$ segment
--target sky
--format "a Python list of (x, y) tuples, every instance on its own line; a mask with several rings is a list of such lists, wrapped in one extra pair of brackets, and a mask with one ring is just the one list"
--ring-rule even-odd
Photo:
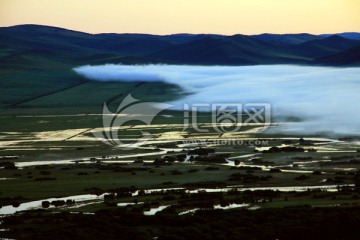
[(23, 24), (37, 24), (54, 26), (91, 33), (103, 33), (107, 32), (122, 33), (146, 33), (163, 35), (177, 33), (209, 33), (229, 35), (236, 34), (283, 33), (301, 33), (305, 32), (314, 34), (348, 32), (360, 32), (360, 0), (0, 0), (0, 26), (9, 26)]

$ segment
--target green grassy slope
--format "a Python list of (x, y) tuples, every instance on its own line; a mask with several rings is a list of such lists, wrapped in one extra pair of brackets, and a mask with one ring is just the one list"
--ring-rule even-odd
[[(135, 64), (149, 62), (146, 58), (136, 57), (130, 57), (122, 54), (121, 49), (128, 45), (122, 45), (118, 35), (111, 36), (101, 34), (97, 36), (68, 30), (50, 27), (28, 25), (9, 28), (0, 28), (0, 104), (1, 112), (10, 114), (26, 112), (32, 112), (28, 109), (36, 109), (36, 113), (41, 113), (42, 108), (47, 113), (58, 112), (62, 114), (78, 112), (100, 111), (104, 103), (119, 104), (122, 97), (131, 92), (137, 83), (123, 83), (119, 82), (101, 83), (87, 80), (75, 73), (72, 69), (77, 66), (88, 64), (119, 63)], [(164, 41), (158, 41), (152, 36), (142, 36), (151, 40), (141, 48), (136, 48), (140, 43), (137, 35), (129, 35), (122, 41), (131, 42), (132, 49), (150, 49), (159, 47)], [(161, 100), (173, 99), (176, 94), (162, 94), (153, 96)], [(162, 84), (161, 88), (174, 87)], [(143, 91), (148, 91), (146, 86)], [(158, 86), (159, 82), (153, 85)], [(138, 98), (143, 95), (138, 94)]]

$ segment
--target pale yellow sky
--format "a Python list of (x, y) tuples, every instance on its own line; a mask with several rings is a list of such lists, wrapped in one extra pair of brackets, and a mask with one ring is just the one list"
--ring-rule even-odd
[(92, 33), (110, 32), (123, 33), (144, 33), (161, 34), (184, 33), (214, 33), (230, 35), (238, 33), (246, 34), (271, 33), (296, 33), (305, 32), (317, 34), (322, 33), (333, 33), (351, 31), (360, 32), (360, 0), (0, 0), (0, 26), (8, 26), (22, 24), (38, 24), (55, 26)]

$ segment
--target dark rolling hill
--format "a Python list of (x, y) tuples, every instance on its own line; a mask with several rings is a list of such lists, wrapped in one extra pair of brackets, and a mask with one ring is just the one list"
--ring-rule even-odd
[(328, 65), (337, 66), (359, 66), (360, 64), (360, 46), (356, 46), (356, 47), (351, 48), (336, 54), (317, 59), (314, 62), (318, 64)]
[(298, 63), (301, 62), (306, 62), (305, 59), (300, 56), (293, 55), (289, 49), (284, 45), (265, 42), (243, 35), (235, 35), (233, 36), (219, 38), (215, 38), (210, 36), (205, 38), (170, 47), (150, 54), (149, 57), (172, 63), (202, 64), (239, 65), (252, 65), (259, 64), (282, 63), (290, 61)]
[(265, 33), (263, 34), (256, 35), (250, 36), (253, 38), (264, 41), (269, 42), (278, 42), (291, 45), (300, 44), (309, 41), (325, 38), (325, 37), (305, 33), (299, 34), (273, 34)]
[(184, 33), (182, 34), (174, 34), (162, 36), (161, 35), (162, 39), (165, 39), (174, 43), (178, 43), (178, 44), (190, 42), (196, 40), (202, 39), (207, 37), (211, 37), (217, 39), (221, 39), (226, 37), (227, 36), (216, 34), (188, 34)]
[(128, 55), (134, 56), (143, 55), (172, 45), (171, 41), (164, 40), (159, 36), (144, 34), (90, 34), (64, 29), (46, 26), (30, 25), (26, 25), (22, 26), (18, 26), (5, 28), (0, 28), (0, 33), (2, 36), (0, 44), (16, 48), (17, 49), (35, 49), (43, 51), (52, 51), (53, 53), (68, 54), (71, 56), (80, 56), (101, 54), (105, 53), (116, 54), (119, 56)]
[[(146, 34), (115, 34), (111, 33), (97, 34), (92, 34), (55, 27), (35, 25), (21, 25), (10, 27), (0, 27), (0, 108), (24, 108), (61, 106), (65, 107), (82, 106), (87, 107), (102, 106), (102, 102), (117, 98), (134, 87), (123, 83), (104, 84), (88, 81), (76, 74), (72, 69), (77, 66), (89, 64), (104, 64), (109, 63), (120, 64), (146, 64), (153, 63), (211, 65), (243, 65), (276, 64), (328, 65), (345, 66), (360, 66), (359, 51), (360, 41), (354, 40), (358, 34), (353, 33), (340, 36), (333, 36), (302, 34), (264, 34), (251, 36), (239, 35), (228, 36), (212, 34), (177, 34), (162, 36)], [(149, 84), (145, 84), (136, 90), (150, 95), (157, 86)], [(168, 94), (156, 97), (169, 99), (175, 95), (171, 89), (175, 86), (166, 86), (170, 89)]]
[(139, 56), (145, 55), (155, 51), (169, 47), (175, 44), (170, 39), (166, 39), (160, 36), (151, 35), (147, 34), (98, 34), (94, 36), (92, 41), (90, 44), (91, 47), (104, 51), (109, 51), (114, 52), (118, 54), (124, 55)]
[[(353, 47), (360, 45), (360, 41), (344, 38), (336, 35), (328, 37), (308, 34), (265, 34), (250, 36), (241, 35), (227, 36), (212, 34), (177, 34), (162, 36), (146, 34), (91, 34), (54, 27), (35, 25), (20, 25), (18, 26), (0, 28), (0, 56), (1, 62), (0, 66), (8, 68), (12, 66), (26, 68), (51, 68), (55, 66), (57, 61), (60, 65), (68, 64), (73, 65), (85, 64), (118, 63), (132, 64), (141, 63), (159, 63), (198, 64), (243, 65), (266, 64), (294, 63), (313, 64), (313, 60), (330, 55), (336, 54)], [(353, 32), (350, 36), (355, 36)]]
[(298, 45), (292, 46), (293, 52), (296, 54), (315, 59), (329, 55), (335, 54), (347, 49), (360, 45), (360, 41), (348, 39), (338, 36), (334, 35), (324, 39), (319, 39), (306, 42)]

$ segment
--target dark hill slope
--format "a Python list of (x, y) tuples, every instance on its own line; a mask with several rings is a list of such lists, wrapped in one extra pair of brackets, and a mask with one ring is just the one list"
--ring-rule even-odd
[(265, 34), (253, 35), (251, 36), (252, 38), (268, 42), (277, 42), (291, 45), (300, 44), (305, 42), (323, 38), (326, 38), (324, 37), (318, 37), (320, 36), (305, 33), (299, 34), (275, 34), (263, 33)]
[(297, 54), (307, 57), (314, 58), (320, 58), (328, 55), (335, 54), (347, 49), (360, 45), (360, 41), (347, 39), (339, 36), (333, 36), (323, 39), (310, 41), (308, 42), (293, 46), (292, 47), (294, 53)]
[(347, 49), (360, 45), (360, 41), (347, 39), (336, 35), (328, 37), (305, 34), (265, 34), (250, 36), (241, 35), (227, 36), (211, 34), (177, 34), (161, 36), (146, 34), (91, 34), (54, 27), (35, 25), (21, 25), (17, 26), (0, 28), (0, 67), (18, 69), (51, 69), (55, 67), (72, 66), (88, 64), (115, 63), (135, 64), (150, 63), (200, 64), (209, 65), (244, 65), (267, 64), (314, 64), (313, 60), (339, 53)]
[(336, 54), (317, 59), (314, 62), (318, 64), (328, 65), (337, 66), (359, 66), (360, 64), (360, 46), (358, 46), (346, 50)]
[(158, 59), (163, 61), (175, 63), (200, 64), (217, 64), (224, 65), (228, 64), (235, 65), (282, 63), (289, 61), (289, 59), (294, 62), (301, 62), (297, 56), (292, 56), (289, 51), (285, 46), (280, 46), (276, 44), (267, 43), (244, 35), (235, 35), (230, 37), (220, 38), (209, 37), (178, 45), (152, 53), (149, 57)]

